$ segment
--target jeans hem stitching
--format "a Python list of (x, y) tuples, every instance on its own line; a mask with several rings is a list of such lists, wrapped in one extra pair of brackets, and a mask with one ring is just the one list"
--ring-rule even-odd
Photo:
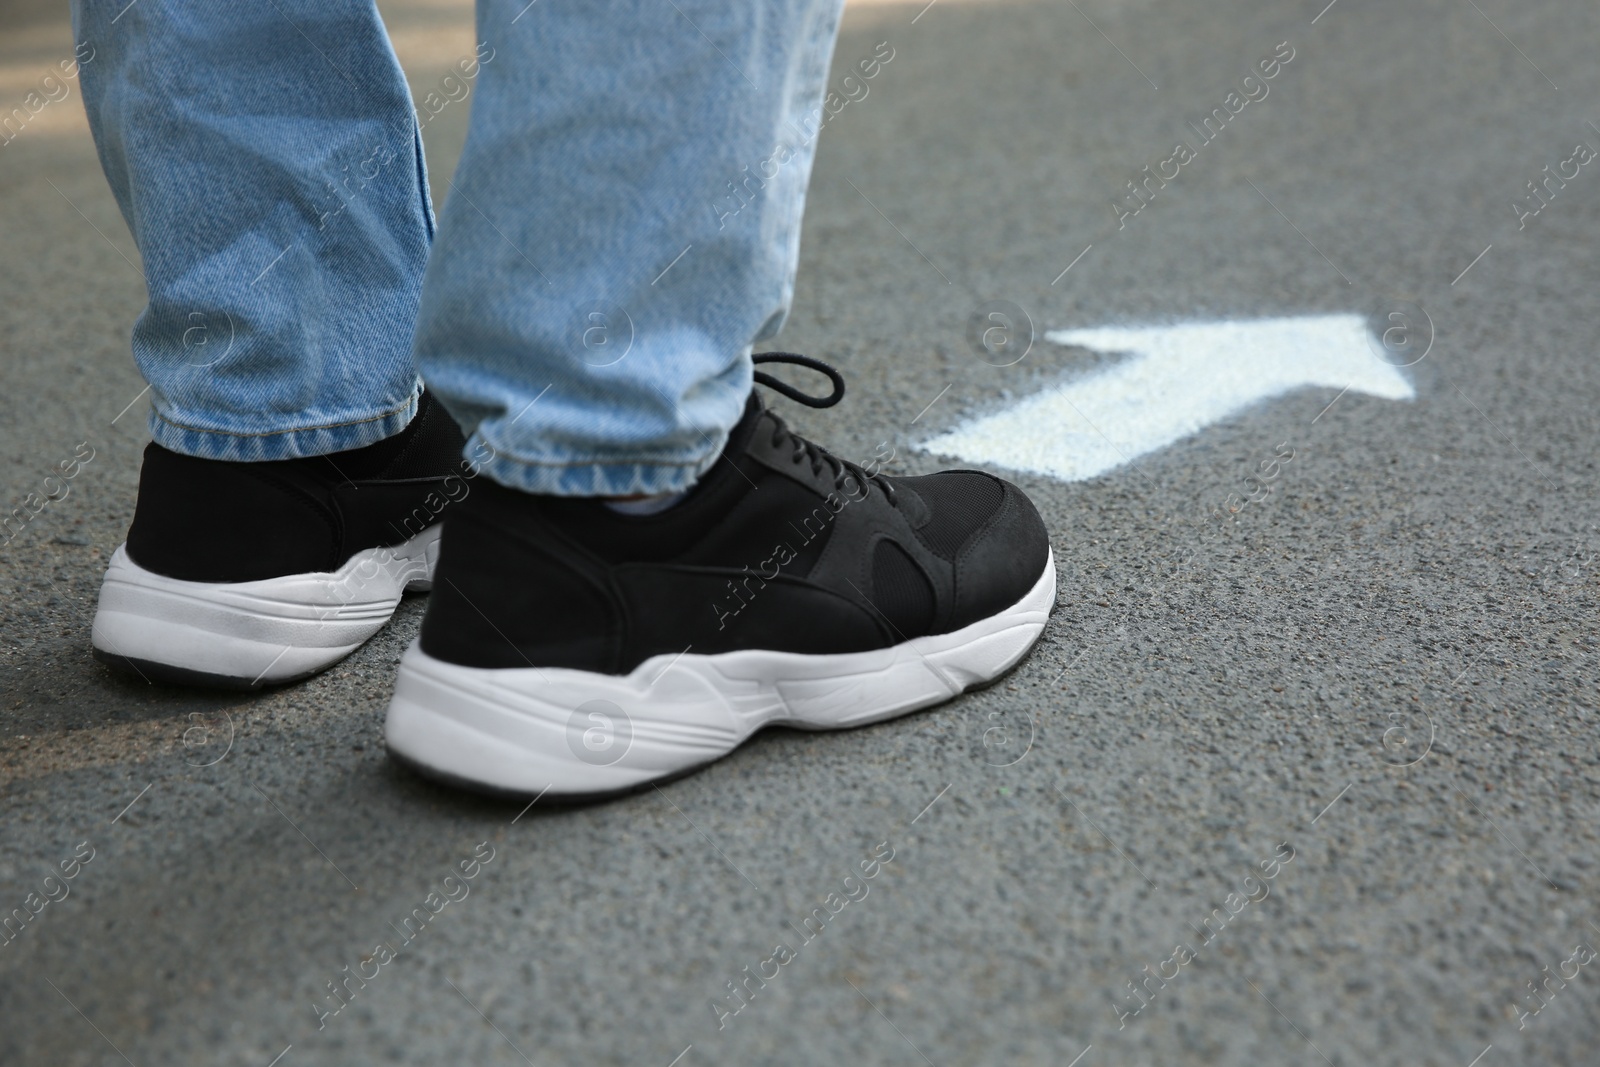
[(391, 418), (402, 413), (417, 401), (417, 394), (413, 393), (407, 400), (395, 408), (371, 417), (337, 423), (260, 432), (248, 432), (208, 429), (182, 424), (156, 411), (152, 413), (154, 418), (169, 426), (182, 431), (238, 438), (268, 438), (323, 431), (367, 424)]

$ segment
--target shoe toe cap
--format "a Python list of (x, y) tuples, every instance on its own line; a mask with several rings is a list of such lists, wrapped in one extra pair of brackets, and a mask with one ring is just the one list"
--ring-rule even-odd
[(959, 627), (999, 613), (1017, 603), (1035, 586), (1048, 563), (1051, 548), (1044, 522), (1030, 499), (1014, 484), (995, 478), (1004, 493), (992, 516), (965, 541), (954, 560), (956, 597), (954, 627)]
[(1050, 546), (1046, 528), (1035, 506), (1017, 486), (988, 473), (969, 470), (952, 470), (897, 481), (916, 495), (917, 534), (932, 552), (953, 566), (954, 604), (941, 629), (954, 630), (1000, 613), (1018, 602), (1035, 586), (1049, 562)]

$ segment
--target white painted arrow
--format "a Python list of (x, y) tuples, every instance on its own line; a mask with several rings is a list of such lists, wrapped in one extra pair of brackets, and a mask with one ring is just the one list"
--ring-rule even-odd
[(1404, 374), (1377, 355), (1365, 318), (1354, 313), (1134, 328), (1100, 328), (1052, 331), (1044, 336), (1051, 342), (1109, 352), (1131, 352), (1134, 356), (1106, 370), (1028, 398), (1006, 410), (971, 421), (920, 445), (924, 451), (1077, 481), (1091, 478), (1183, 439), (1262, 400), (1312, 385), (1346, 389), (1392, 400), (1412, 400), (1416, 393)]

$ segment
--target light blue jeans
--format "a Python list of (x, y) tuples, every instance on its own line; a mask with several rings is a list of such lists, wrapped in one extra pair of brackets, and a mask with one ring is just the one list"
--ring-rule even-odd
[[(715, 460), (751, 389), (750, 346), (779, 330), (791, 300), (803, 206), (841, 0), (478, 0), (476, 46), (415, 106), (372, 0), (143, 0), (73, 0), (85, 104), (104, 170), (142, 255), (149, 299), (133, 330), (133, 354), (151, 389), (153, 438), (178, 453), (227, 460), (273, 460), (359, 447), (400, 431), (414, 413), (421, 376), (469, 434), (467, 451), (496, 482), (531, 492), (576, 495), (656, 493), (685, 489)], [(435, 232), (419, 130), (445, 107), (471, 108), (470, 132)]]

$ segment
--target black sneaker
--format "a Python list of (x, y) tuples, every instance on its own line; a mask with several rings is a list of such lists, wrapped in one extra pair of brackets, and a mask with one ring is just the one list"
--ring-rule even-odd
[(416, 415), (403, 432), (363, 448), (317, 457), (273, 462), (227, 462), (183, 456), (152, 443), (145, 449), (135, 516), (125, 544), (116, 549), (104, 579), (92, 633), (95, 658), (150, 680), (249, 688), (294, 681), (325, 669), (361, 645), (388, 621), (405, 591), (428, 589), (437, 559), (441, 515), (468, 494), (473, 467), (462, 460), (462, 433), (445, 410), (424, 391)]
[[(1020, 489), (986, 473), (959, 470), (903, 479), (869, 472), (799, 437), (753, 395), (719, 459), (680, 503), (647, 517), (621, 514), (594, 499), (528, 495), (482, 481), (455, 514), (419, 639), (403, 656), (385, 727), (389, 752), (426, 774), (464, 785), (518, 794), (597, 795), (630, 789), (717, 760), (767, 724), (826, 730), (877, 722), (951, 699), (969, 687), (990, 682), (1017, 663), (1039, 637), (1056, 597), (1053, 558), (1043, 521)], [(844, 386), (832, 369), (801, 357), (783, 358), (826, 371), (835, 381), (834, 396), (815, 401), (759, 373), (757, 379), (818, 408), (837, 401)]]

